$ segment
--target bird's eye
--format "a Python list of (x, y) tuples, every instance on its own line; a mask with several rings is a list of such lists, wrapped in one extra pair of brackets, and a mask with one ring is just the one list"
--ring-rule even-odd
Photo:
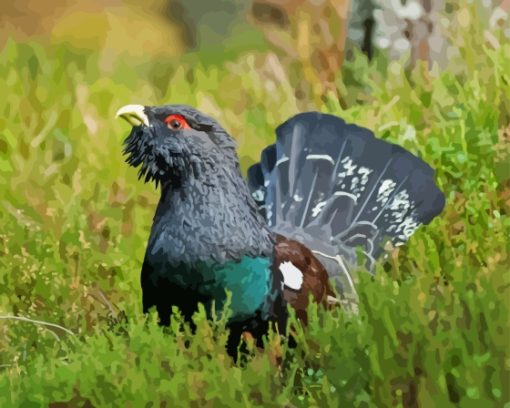
[(186, 120), (182, 115), (172, 114), (165, 118), (164, 121), (169, 129), (174, 130), (176, 130), (189, 129), (190, 127)]

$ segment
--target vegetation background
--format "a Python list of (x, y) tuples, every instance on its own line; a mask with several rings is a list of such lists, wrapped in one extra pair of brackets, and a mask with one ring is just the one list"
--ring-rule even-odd
[[(200, 2), (110, 0), (106, 1), (28, 0), (0, 5), (0, 189), (0, 407), (122, 406), (143, 407), (303, 406), (510, 407), (510, 282), (508, 249), (510, 228), (510, 32), (507, 3), (465, 0), (436, 2), (412, 0), (406, 2), (338, 1), (261, 1), (219, 0)], [(339, 310), (326, 312), (312, 308), (310, 326), (305, 330), (296, 325), (298, 347), (290, 350), (273, 334), (264, 350), (253, 349), (245, 363), (236, 365), (225, 355), (225, 315), (210, 323), (198, 312), (195, 336), (176, 319), (166, 333), (158, 327), (155, 315), (141, 315), (139, 272), (159, 192), (137, 180), (136, 172), (122, 161), (122, 142), (129, 129), (113, 119), (117, 108), (128, 103), (152, 104), (183, 103), (193, 105), (218, 119), (238, 141), (243, 170), (258, 158), (261, 149), (273, 140), (275, 126), (303, 109), (330, 112), (375, 131), (380, 137), (401, 144), (437, 169), (437, 182), (448, 198), (444, 212), (428, 226), (420, 228), (407, 245), (380, 262), (374, 277), (359, 273), (359, 314)], [(377, 27), (366, 44), (366, 32), (371, 20)], [(273, 363), (278, 356), (285, 356), (283, 365)], [(422, 8), (413, 16), (412, 3)]]

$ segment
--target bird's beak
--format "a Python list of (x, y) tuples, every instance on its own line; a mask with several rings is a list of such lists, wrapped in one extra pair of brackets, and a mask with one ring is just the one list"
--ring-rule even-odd
[(143, 124), (146, 126), (149, 126), (149, 120), (147, 116), (144, 111), (144, 106), (140, 105), (125, 105), (119, 109), (116, 113), (116, 117), (120, 117), (124, 119), (133, 126), (139, 126)]

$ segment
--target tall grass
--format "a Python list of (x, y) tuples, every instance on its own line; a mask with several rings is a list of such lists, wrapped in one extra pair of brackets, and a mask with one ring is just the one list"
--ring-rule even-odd
[[(501, 40), (497, 47), (487, 45), (473, 13), (470, 32), (451, 26), (451, 40), (460, 52), (446, 69), (404, 71), (402, 62), (387, 62), (382, 55), (369, 64), (362, 55), (346, 63), (341, 88), (350, 107), (345, 110), (332, 98), (320, 105), (297, 98), (291, 81), (275, 55), (261, 51), (241, 54), (229, 59), (195, 56), (176, 60), (119, 58), (105, 71), (97, 54), (82, 55), (70, 49), (9, 42), (0, 54), (0, 129), (0, 316), (17, 316), (57, 324), (73, 333), (40, 323), (0, 318), (0, 406), (43, 406), (59, 402), (72, 406), (393, 406), (502, 406), (510, 400), (508, 235), (510, 231), (510, 141), (510, 45)], [(244, 169), (258, 157), (261, 149), (273, 140), (274, 127), (299, 110), (314, 109), (333, 113), (374, 130), (381, 137), (401, 144), (437, 168), (437, 182), (446, 195), (448, 203), (442, 215), (415, 234), (408, 244), (379, 264), (375, 278), (361, 273), (359, 315), (350, 315), (340, 310), (325, 312), (311, 307), (309, 328), (296, 326), (298, 347), (290, 350), (273, 334), (264, 350), (253, 349), (248, 360), (235, 366), (225, 353), (224, 318), (208, 323), (203, 312), (197, 314), (197, 334), (181, 329), (178, 319), (168, 331), (159, 329), (154, 315), (141, 315), (139, 273), (158, 192), (137, 180), (136, 171), (124, 164), (120, 147), (127, 128), (113, 119), (117, 107), (129, 103), (187, 103), (215, 116), (237, 140)], [(283, 364), (275, 364), (276, 357), (284, 355)]]

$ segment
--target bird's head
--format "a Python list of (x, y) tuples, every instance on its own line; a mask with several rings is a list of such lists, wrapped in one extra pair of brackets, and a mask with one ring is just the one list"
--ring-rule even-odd
[(133, 167), (139, 167), (139, 178), (144, 177), (146, 182), (152, 180), (163, 185), (169, 183), (174, 186), (180, 186), (188, 179), (192, 177), (196, 179), (206, 178), (211, 171), (215, 171), (217, 165), (227, 166), (232, 165), (236, 166), (238, 161), (235, 149), (235, 142), (216, 121), (193, 108), (182, 105), (166, 105), (157, 107), (137, 105), (127, 105), (117, 110), (117, 116), (126, 120), (133, 127), (125, 142), (126, 161)]

